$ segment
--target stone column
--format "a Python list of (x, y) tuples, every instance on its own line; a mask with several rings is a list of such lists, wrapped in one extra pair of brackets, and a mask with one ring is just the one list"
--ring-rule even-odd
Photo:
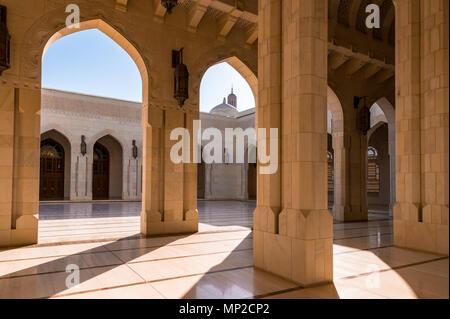
[(345, 216), (344, 221), (364, 221), (368, 220), (367, 193), (367, 151), (368, 147), (367, 136), (363, 135), (359, 130), (353, 130), (350, 135), (350, 145), (349, 184), (349, 189), (350, 193), (349, 196), (350, 210), (349, 214)]
[(395, 131), (395, 124), (389, 124), (388, 127), (389, 154), (390, 176), (390, 197), (389, 212), (390, 216), (393, 216), (393, 210), (396, 200), (396, 190), (395, 176), (396, 168), (396, 154)]
[(242, 188), (243, 188), (241, 192), (242, 200), (247, 200), (249, 199), (248, 188), (248, 168), (249, 164), (245, 160), (243, 164), (237, 164), (241, 166), (242, 184), (241, 182)]
[(11, 216), (13, 187), (13, 157), (14, 151), (15, 111), (17, 107), (15, 104), (15, 89), (11, 87), (6, 87), (0, 86), (0, 152), (3, 156), (0, 156), (0, 189), (2, 190), (0, 193), (0, 246), (9, 246), (11, 242)]
[(0, 198), (0, 246), (11, 246), (37, 243), (38, 225), (39, 181), (40, 149), (40, 89), (6, 87), (0, 87), (1, 102), (0, 107), (0, 150), (2, 155), (0, 161), (0, 180), (2, 191)]
[(207, 200), (211, 198), (211, 178), (212, 168), (212, 164), (205, 164), (205, 200)]
[(333, 131), (333, 137), (334, 165), (334, 194), (333, 217), (339, 221), (345, 221), (345, 216), (348, 216), (350, 210), (349, 201), (349, 167), (348, 163), (349, 155), (349, 141), (348, 134), (346, 141), (343, 132), (335, 133)]
[[(333, 129), (333, 145), (335, 164), (335, 181), (333, 214), (335, 219), (342, 222), (357, 221), (364, 221), (368, 219), (366, 182), (367, 176), (367, 137), (362, 134), (356, 127), (357, 119), (357, 110), (347, 112), (346, 125), (343, 127), (341, 123)], [(343, 105), (348, 105), (353, 102), (353, 96), (358, 94), (349, 94), (341, 97)], [(353, 110), (347, 106), (346, 110)]]
[(449, 106), (448, 93), (449, 73), (448, 38), (449, 16), (449, 2), (445, 0), (402, 0), (396, 2), (396, 142), (397, 149), (396, 182), (396, 203), (394, 209), (394, 244), (398, 246), (440, 253), (448, 255), (449, 248), (449, 211), (448, 207), (449, 199)]
[(89, 168), (92, 163), (88, 158), (93, 155), (88, 153), (83, 156), (80, 152), (80, 144), (74, 144), (72, 150), (71, 184), (71, 193), (70, 200), (92, 200), (92, 193), (89, 193), (89, 183), (93, 184), (92, 183), (92, 179), (88, 179), (89, 173)]
[(182, 232), (187, 232), (191, 231), (194, 232), (198, 231), (198, 221), (197, 198), (197, 172), (198, 164), (193, 162), (193, 152), (199, 151), (193, 141), (194, 134), (193, 127), (193, 120), (199, 120), (199, 114), (197, 111), (195, 114), (189, 113), (184, 113), (184, 121), (183, 126), (190, 132), (190, 139), (187, 146), (190, 146), (190, 157), (191, 163), (187, 163), (183, 164), (184, 175), (183, 186), (183, 225), (179, 227)]
[(170, 149), (177, 141), (170, 141), (170, 133), (172, 129), (180, 127), (188, 128), (192, 139), (192, 117), (177, 109), (163, 109), (153, 105), (144, 104), (143, 109), (143, 166), (143, 183), (141, 225), (141, 232), (148, 236), (179, 233), (194, 232), (198, 231), (198, 213), (196, 209), (196, 164), (174, 164), (170, 158)]
[[(258, 13), (258, 43), (259, 47), (258, 54), (258, 102), (255, 116), (257, 125), (256, 129), (266, 129), (266, 137), (265, 141), (256, 131), (257, 143), (265, 143), (267, 151), (280, 153), (281, 141), (281, 52), (282, 34), (281, 24), (282, 14), (281, 1), (273, 0), (259, 0)], [(291, 265), (282, 262), (291, 257), (287, 251), (279, 249), (276, 253), (278, 231), (278, 216), (281, 210), (281, 169), (280, 164), (276, 173), (269, 175), (260, 174), (261, 163), (259, 162), (257, 176), (257, 206), (254, 212), (254, 241), (254, 266), (286, 277), (291, 275), (279, 268), (283, 265), (290, 270)], [(269, 150), (270, 134), (270, 128), (278, 128), (278, 150)], [(257, 151), (262, 151), (260, 146)]]
[[(258, 207), (255, 211), (254, 259), (255, 266), (289, 279), (305, 286), (332, 281), (333, 276), (332, 257), (332, 217), (327, 209), (327, 18), (327, 0), (284, 0), (281, 6), (280, 1), (260, 1), (259, 12), (260, 25), (266, 26), (259, 33), (259, 78), (259, 104), (258, 125), (267, 129), (271, 127), (279, 128), (279, 134), (282, 138), (281, 149), (281, 181), (277, 174), (263, 176), (258, 171)], [(280, 39), (283, 34), (283, 65), (281, 66)], [(281, 205), (282, 212), (277, 215)], [(283, 93), (280, 97), (282, 85)]]

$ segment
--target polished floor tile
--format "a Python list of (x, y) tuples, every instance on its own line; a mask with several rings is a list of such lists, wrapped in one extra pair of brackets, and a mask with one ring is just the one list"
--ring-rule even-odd
[(142, 284), (137, 284), (123, 287), (107, 289), (97, 290), (94, 291), (75, 294), (68, 294), (56, 296), (51, 298), (66, 299), (164, 299), (165, 297), (158, 292), (151, 284), (147, 283)]
[(253, 268), (252, 267), (242, 269), (232, 270), (214, 273), (210, 273), (203, 276), (193, 276), (162, 281), (152, 283), (153, 286), (167, 298), (189, 298), (206, 299), (239, 298), (249, 298), (256, 296), (263, 295), (296, 287), (296, 284)]
[[(334, 283), (311, 288), (301, 288), (296, 284), (260, 270), (253, 268), (253, 239), (251, 227), (255, 202), (217, 202), (199, 201), (200, 232), (195, 234), (152, 238), (139, 237), (139, 215), (140, 205), (132, 203), (64, 204), (42, 204), (39, 228), (39, 245), (0, 250), (0, 298), (198, 298), (202, 299), (215, 298), (369, 298), (449, 298), (449, 270), (448, 257), (393, 247), (392, 221), (387, 213), (370, 214), (368, 222), (334, 223)], [(73, 286), (68, 284), (72, 274), (66, 270), (74, 265), (79, 268), (79, 283)]]

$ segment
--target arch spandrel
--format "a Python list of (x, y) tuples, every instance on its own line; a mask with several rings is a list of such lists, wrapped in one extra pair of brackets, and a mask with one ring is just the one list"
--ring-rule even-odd
[[(67, 28), (65, 25), (65, 20), (68, 14), (65, 11), (65, 6), (50, 10), (36, 20), (34, 24), (27, 30), (20, 48), (20, 59), (19, 78), (26, 83), (32, 83), (36, 86), (41, 87), (41, 70), (42, 58), (46, 51), (55, 41), (64, 36), (84, 30), (95, 29), (99, 30), (109, 37), (128, 53), (135, 63), (139, 70), (141, 75), (143, 86), (143, 101), (147, 101), (150, 94), (152, 85), (155, 80), (150, 77), (149, 66), (151, 63), (150, 52), (144, 51), (138, 43), (145, 43), (145, 33), (141, 33), (137, 32), (138, 36), (133, 31), (133, 37), (127, 35), (123, 26), (130, 22), (126, 18), (122, 18), (114, 12), (114, 8), (105, 8), (104, 4), (95, 6), (94, 1), (83, 1), (77, 4), (80, 8), (81, 15), (80, 28)], [(112, 10), (110, 12), (99, 12)], [(98, 9), (101, 6), (102, 10)]]
[(192, 78), (192, 90), (194, 94), (193, 96), (198, 102), (199, 98), (199, 92), (201, 81), (206, 71), (211, 67), (222, 62), (226, 62), (232, 66), (248, 83), (252, 91), (256, 105), (258, 101), (257, 57), (255, 52), (255, 56), (248, 56), (248, 49), (247, 53), (238, 51), (234, 48), (226, 46), (214, 49), (207, 52), (203, 55), (197, 58), (193, 64), (191, 70)]

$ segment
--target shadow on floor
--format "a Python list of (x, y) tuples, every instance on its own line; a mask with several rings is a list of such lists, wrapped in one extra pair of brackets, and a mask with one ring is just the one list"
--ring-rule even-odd
[[(89, 243), (96, 247), (61, 257), (31, 257), (25, 261), (25, 265), (36, 264), (0, 277), (0, 298), (48, 298), (63, 292), (64, 294), (77, 292), (84, 283), (107, 272), (112, 271), (108, 278), (103, 278), (101, 288), (117, 286), (121, 286), (121, 280), (125, 273), (118, 271), (118, 268), (133, 260), (180, 239), (187, 236), (174, 236), (136, 239), (135, 235), (104, 244)], [(80, 269), (79, 284), (69, 289), (66, 282), (70, 274), (66, 270), (69, 265), (76, 265)], [(145, 283), (144, 279), (135, 273), (135, 283)], [(129, 249), (129, 253), (118, 256), (113, 252)], [(83, 287), (83, 291), (93, 290), (100, 287)], [(140, 245), (133, 245), (132, 241), (138, 240)], [(52, 245), (51, 247), (62, 247), (66, 245)], [(45, 258), (49, 261), (42, 263)], [(17, 260), (18, 264), (24, 260)], [(22, 249), (34, 249), (25, 247)]]
[[(236, 256), (234, 252), (241, 250), (244, 241), (233, 250), (221, 263), (213, 267), (196, 282), (189, 291), (184, 294), (183, 299), (232, 299), (253, 298), (257, 299), (264, 298), (269, 298), (295, 291), (304, 289), (297, 284), (265, 271), (253, 267), (253, 253), (248, 260), (248, 266), (241, 267), (236, 269), (230, 269), (224, 270), (228, 264), (235, 263)], [(333, 284), (327, 286), (327, 298), (340, 298)], [(250, 233), (246, 239), (250, 239)]]

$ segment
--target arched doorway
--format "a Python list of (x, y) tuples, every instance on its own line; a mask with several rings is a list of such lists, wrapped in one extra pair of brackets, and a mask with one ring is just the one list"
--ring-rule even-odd
[[(254, 161), (249, 162), (249, 157), (256, 157), (255, 132), (256, 124), (257, 78), (248, 65), (237, 57), (233, 56), (225, 59), (219, 57), (216, 61), (204, 64), (204, 59), (199, 66), (202, 71), (197, 79), (199, 84), (199, 100), (201, 127), (201, 145), (205, 153), (205, 163), (199, 163), (197, 168), (197, 182), (203, 184), (197, 186), (197, 197), (206, 199), (197, 203), (199, 214), (199, 222), (207, 228), (211, 227), (224, 229), (237, 226), (251, 228), (253, 224), (253, 212), (256, 205), (257, 193), (257, 169)], [(221, 139), (223, 143), (221, 148), (207, 149), (213, 138), (215, 140)], [(209, 155), (220, 153), (219, 160), (210, 161), (206, 160)]]
[[(72, 149), (70, 140), (71, 138), (70, 134), (62, 129), (57, 125), (52, 123), (48, 125), (42, 130), (41, 139), (42, 143), (50, 140), (55, 142), (61, 146), (64, 154), (63, 165), (63, 187), (62, 185), (63, 193), (61, 197), (61, 195), (54, 199), (62, 200), (66, 200), (70, 199), (71, 193), (71, 171)], [(41, 196), (41, 189), (43, 185), (40, 181), (40, 200), (49, 200)], [(42, 158), (40, 168), (41, 172), (41, 176), (46, 173), (41, 171), (45, 169), (42, 165)], [(41, 149), (42, 152), (42, 146)]]
[(92, 195), (93, 199), (107, 199), (109, 196), (109, 182), (110, 160), (110, 156), (108, 151), (106, 147), (101, 144), (97, 142), (94, 146), (93, 159), (93, 178)]
[(200, 156), (200, 162), (197, 167), (197, 198), (200, 199), (204, 199), (205, 197), (205, 164), (202, 155), (202, 151), (201, 149)]
[(248, 164), (247, 171), (247, 187), (248, 199), (251, 200), (256, 200), (257, 198), (257, 148), (252, 146), (249, 146), (248, 151), (244, 154), (248, 156), (246, 160), (247, 166)]
[(55, 200), (64, 199), (64, 181), (65, 159), (65, 154), (63, 146), (59, 143), (49, 137), (41, 142), (40, 161), (40, 181), (39, 196), (40, 200)]
[(328, 184), (328, 197), (329, 195), (328, 205), (332, 207), (332, 214), (335, 219), (343, 220), (345, 215), (348, 177), (346, 171), (347, 160), (346, 151), (344, 145), (344, 114), (341, 102), (339, 98), (332, 88), (328, 86), (327, 91), (327, 105), (328, 109), (327, 114), (328, 118), (327, 120), (328, 124), (327, 145)]
[[(221, 135), (222, 140), (225, 144), (219, 152), (223, 162), (214, 160), (214, 162), (199, 163), (197, 169), (197, 198), (204, 198), (208, 200), (244, 201), (248, 199), (256, 200), (256, 168), (252, 167), (248, 161), (248, 153), (254, 151), (256, 136), (255, 132), (256, 120), (255, 106), (257, 99), (257, 81), (256, 77), (246, 64), (236, 57), (230, 57), (201, 67), (206, 67), (202, 75), (200, 83), (199, 98), (201, 127), (200, 136), (202, 149), (211, 143), (211, 138), (208, 134), (214, 130), (214, 134)], [(233, 136), (231, 140), (226, 138), (227, 133)], [(241, 140), (240, 132), (246, 137)], [(208, 150), (206, 156), (210, 155)]]
[(255, 163), (248, 163), (248, 180), (247, 178), (248, 184), (248, 199), (252, 200), (256, 200), (257, 194), (257, 164)]
[[(43, 242), (84, 240), (98, 237), (109, 238), (119, 238), (123, 236), (134, 236), (140, 232), (140, 203), (132, 201), (141, 199), (138, 193), (142, 188), (141, 166), (146, 155), (141, 143), (142, 129), (137, 130), (141, 125), (142, 100), (148, 100), (148, 81), (146, 64), (132, 44), (114, 28), (102, 20), (80, 21), (80, 28), (66, 28), (59, 31), (50, 38), (44, 50), (42, 69), (42, 80), (52, 78), (56, 86), (43, 86), (40, 96), (41, 131), (45, 128), (62, 127), (72, 147), (69, 151), (60, 140), (56, 139), (65, 148), (66, 162), (65, 168), (72, 169), (65, 177), (69, 176), (70, 196), (71, 201), (57, 204), (45, 203), (39, 207), (39, 241)], [(59, 74), (63, 79), (66, 75), (58, 65), (76, 55), (80, 57), (72, 62), (72, 67), (81, 69), (79, 74), (58, 82)], [(122, 91), (116, 89), (123, 80), (133, 83), (133, 87), (142, 86), (142, 92), (131, 91), (130, 97), (120, 95)], [(123, 210), (131, 217), (129, 223), (113, 223)], [(126, 198), (128, 202), (106, 203), (90, 203), (91, 200), (118, 199)], [(111, 84), (91, 85), (89, 81), (100, 82), (105, 78), (111, 78)], [(120, 57), (114, 60), (111, 74), (104, 71), (113, 57)], [(106, 61), (97, 67), (91, 67), (100, 55)], [(102, 218), (108, 218), (115, 227), (104, 227)], [(73, 224), (64, 220), (85, 217)], [(135, 143), (138, 148), (137, 156), (133, 155)], [(72, 46), (79, 49), (68, 52), (67, 48)], [(113, 129), (116, 140), (108, 136)], [(97, 39), (97, 45), (89, 45)], [(69, 165), (66, 160), (70, 156)], [(123, 90), (129, 90), (126, 85)], [(102, 86), (107, 89), (102, 91)]]
[(391, 201), (390, 195), (391, 195), (391, 177), (389, 152), (388, 133), (388, 124), (384, 122), (379, 122), (369, 131), (368, 138), (367, 167), (367, 199), (369, 210), (372, 212), (379, 212), (388, 213)]
[(99, 139), (94, 143), (93, 150), (92, 188), (92, 200), (107, 199), (122, 199), (123, 179), (123, 152), (121, 144), (116, 139), (110, 135), (106, 135)]

